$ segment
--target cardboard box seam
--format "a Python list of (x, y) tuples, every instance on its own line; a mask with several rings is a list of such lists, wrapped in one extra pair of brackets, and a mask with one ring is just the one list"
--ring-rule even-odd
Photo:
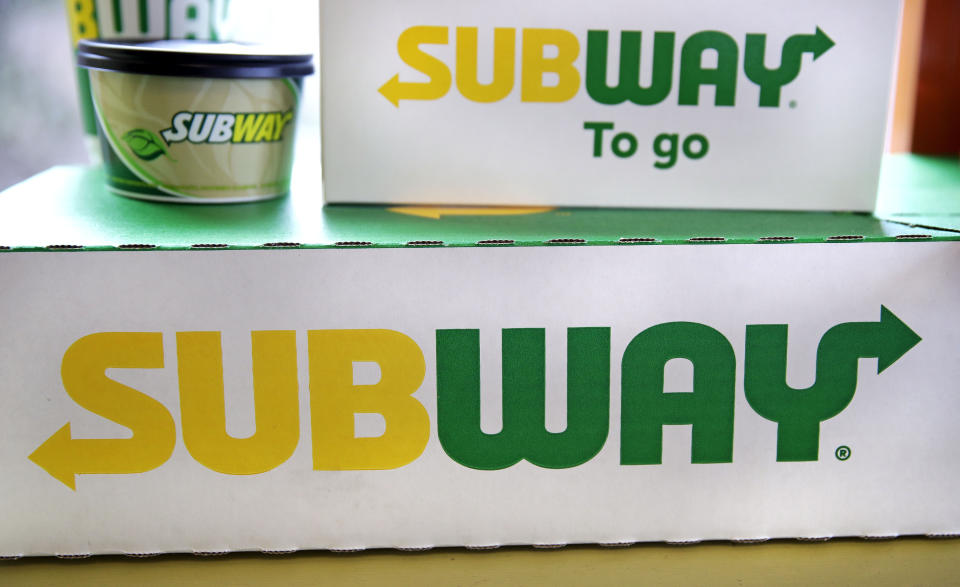
[(516, 246), (535, 247), (570, 246), (667, 245), (766, 244), (876, 243), (906, 241), (936, 241), (943, 242), (960, 240), (960, 231), (917, 225), (912, 227), (956, 233), (958, 235), (904, 234), (890, 236), (870, 237), (862, 235), (839, 235), (822, 238), (810, 238), (790, 236), (769, 236), (754, 238), (720, 237), (695, 237), (676, 239), (660, 239), (641, 237), (624, 237), (617, 240), (591, 240), (576, 238), (559, 238), (542, 241), (521, 241), (510, 239), (498, 239), (480, 240), (473, 243), (450, 243), (439, 240), (418, 240), (401, 243), (375, 243), (371, 241), (338, 241), (331, 244), (308, 244), (293, 242), (270, 242), (258, 245), (219, 243), (204, 243), (170, 246), (141, 243), (106, 245), (59, 244), (42, 246), (0, 246), (0, 253), (6, 252), (143, 251), (231, 250), (334, 249), (355, 248), (366, 249), (399, 248), (482, 248)]
[(951, 228), (949, 227), (912, 223), (893, 219), (885, 218), (884, 220), (888, 222), (905, 226), (912, 228), (917, 228), (927, 230), (933, 230), (960, 234), (960, 229)]
[[(200, 551), (119, 552), (106, 554), (104, 556), (119, 556), (131, 558), (149, 558), (170, 554), (186, 554), (201, 558), (225, 556), (233, 554), (254, 553), (275, 556), (282, 556), (308, 552), (322, 552), (345, 554), (379, 551), (410, 552), (426, 552), (439, 549), (464, 549), (470, 551), (494, 551), (503, 548), (520, 548), (534, 550), (557, 550), (575, 546), (597, 546), (603, 548), (627, 548), (641, 544), (648, 545), (663, 545), (680, 547), (697, 545), (706, 543), (740, 545), (746, 546), (771, 542), (822, 543), (847, 539), (868, 542), (880, 542), (912, 537), (939, 540), (960, 539), (960, 532), (945, 533), (907, 534), (890, 534), (847, 536), (832, 535), (828, 536), (789, 537), (775, 538), (767, 536), (748, 538), (642, 541), (628, 540), (613, 542), (518, 544), (506, 543), (455, 546), (443, 545), (430, 545), (379, 547), (331, 548), (305, 548), (261, 549), (239, 550), (235, 549)], [(53, 557), (65, 560), (80, 560), (104, 555), (89, 553), (56, 553)], [(32, 556), (21, 553), (0, 555), (0, 562), (21, 560)]]

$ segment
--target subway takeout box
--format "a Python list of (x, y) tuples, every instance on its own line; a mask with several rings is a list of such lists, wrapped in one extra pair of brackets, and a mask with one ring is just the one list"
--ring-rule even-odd
[(0, 406), (0, 520), (0, 555), (187, 552), (677, 541), (960, 533), (960, 431), (956, 425), (960, 304), (959, 170), (955, 161), (892, 157), (886, 169), (887, 220), (849, 213), (631, 211), (537, 208), (518, 209), (321, 207), (310, 177), (285, 200), (233, 207), (165, 206), (110, 196), (101, 171), (61, 166), (0, 194)]
[(898, 0), (807, 0), (803, 2), (607, 0), (590, 1), (482, 0), (461, 1), (323, 0), (321, 17), (325, 199), (337, 203), (464, 204), (873, 211), (884, 138), (900, 4)]

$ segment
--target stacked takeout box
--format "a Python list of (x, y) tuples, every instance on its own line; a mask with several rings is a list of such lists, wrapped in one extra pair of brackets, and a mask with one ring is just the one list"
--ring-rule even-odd
[(57, 167), (0, 195), (1, 276), (0, 393), (5, 441), (0, 449), (0, 555), (266, 551), (603, 543), (952, 534), (960, 531), (958, 428), (960, 237), (957, 162), (906, 156), (881, 157), (900, 6), (894, 0), (812, 0), (802, 3), (598, 0), (593, 2), (326, 0), (321, 7), (323, 175), (316, 160), (298, 159), (290, 198), (255, 204), (209, 207), (155, 204), (108, 195), (101, 168)]

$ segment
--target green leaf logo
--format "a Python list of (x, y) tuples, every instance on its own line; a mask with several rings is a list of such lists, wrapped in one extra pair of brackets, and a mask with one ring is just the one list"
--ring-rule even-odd
[(164, 142), (159, 136), (150, 130), (142, 129), (135, 129), (124, 134), (122, 138), (128, 145), (133, 152), (140, 158), (147, 161), (152, 161), (163, 155), (176, 162), (170, 155)]

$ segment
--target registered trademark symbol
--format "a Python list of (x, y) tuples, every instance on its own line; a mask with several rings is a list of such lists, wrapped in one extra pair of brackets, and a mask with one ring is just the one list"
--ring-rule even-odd
[(836, 449), (835, 454), (836, 458), (841, 461), (846, 461), (851, 457), (852, 453), (851, 449), (847, 446), (841, 446)]
[(794, 110), (797, 106), (797, 102), (795, 100), (791, 100), (789, 103), (789, 107)]

